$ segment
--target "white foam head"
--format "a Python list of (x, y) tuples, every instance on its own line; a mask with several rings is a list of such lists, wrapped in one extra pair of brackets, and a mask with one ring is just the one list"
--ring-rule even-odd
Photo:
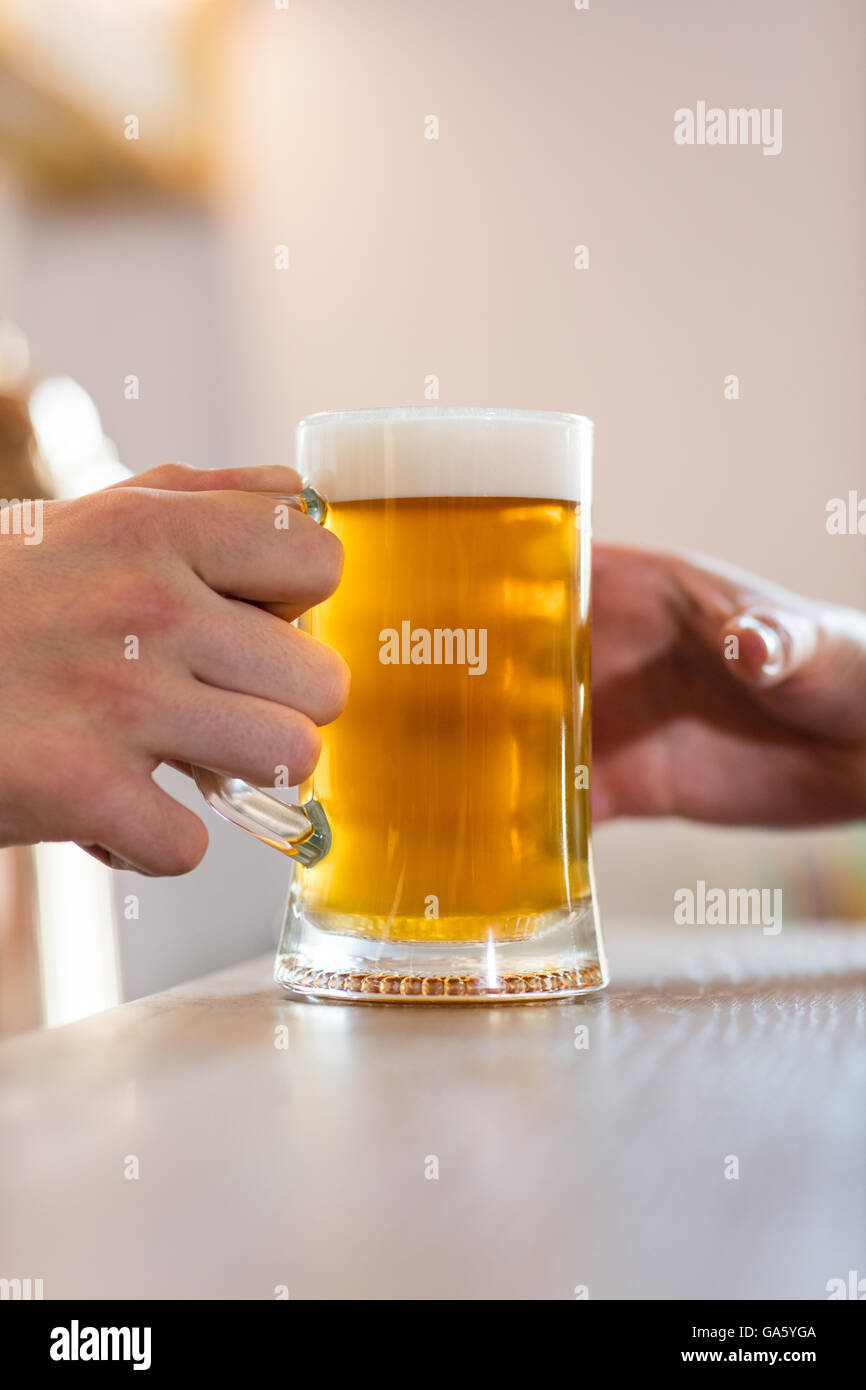
[(580, 415), (509, 410), (442, 407), (407, 407), (318, 414), (301, 421), (297, 430), (296, 465), (305, 480), (331, 502), (407, 497), (509, 497), (557, 499), (589, 503), (593, 423)]

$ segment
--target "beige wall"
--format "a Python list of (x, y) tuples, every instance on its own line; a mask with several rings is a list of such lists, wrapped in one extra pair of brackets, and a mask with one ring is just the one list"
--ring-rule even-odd
[[(866, 540), (825, 533), (825, 501), (866, 483), (863, 454), (866, 421), (863, 239), (866, 220), (866, 10), (845, 0), (731, 0), (723, 6), (692, 0), (596, 0), (582, 13), (567, 0), (299, 1), (286, 12), (241, 5), (234, 64), (235, 108), (227, 143), (240, 196), (229, 217), (238, 340), (256, 411), (245, 432), (255, 457), (283, 457), (297, 419), (313, 410), (423, 401), (425, 376), (439, 375), (441, 402), (582, 410), (597, 421), (596, 532), (599, 537), (713, 553), (820, 597), (862, 605), (866, 591)], [(605, 827), (595, 841), (603, 903), (612, 911), (669, 911), (673, 887), (695, 881), (784, 884), (792, 911), (838, 902), (832, 883), (865, 848), (862, 831), (774, 834), (665, 824)], [(672, 113), (701, 99), (712, 105), (782, 108), (782, 152), (773, 158), (752, 147), (677, 147)], [(276, 243), (290, 246), (290, 270), (272, 268)], [(589, 246), (590, 269), (572, 268), (576, 244)], [(724, 399), (724, 377), (740, 378), (740, 400)], [(424, 139), (425, 116), (439, 118), (439, 141)]]

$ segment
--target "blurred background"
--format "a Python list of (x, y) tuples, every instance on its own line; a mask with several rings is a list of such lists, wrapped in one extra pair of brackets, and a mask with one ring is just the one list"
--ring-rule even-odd
[[(826, 533), (826, 502), (865, 485), (866, 349), (863, 240), (866, 206), (866, 9), (848, 0), (656, 0), (590, 0), (350, 0), (0, 0), (0, 497), (79, 494), (172, 458), (203, 467), (291, 461), (294, 424), (311, 411), (430, 401), (585, 412), (596, 421), (596, 537), (712, 553), (819, 598), (862, 605), (866, 591), (866, 538)], [(0, 851), (0, 1032), (61, 1022), (240, 960), (273, 945), (286, 889), (286, 860), (202, 810), (212, 841), (203, 865), (185, 879), (161, 881), (111, 874), (69, 845)], [(863, 829), (779, 834), (664, 823), (607, 825), (594, 839), (604, 918), (670, 916), (674, 889), (691, 883), (783, 887), (785, 917), (866, 917), (866, 836)], [(783, 109), (783, 152), (770, 158), (754, 147), (676, 147), (672, 112), (697, 104)], [(177, 773), (163, 783), (193, 807), (197, 796)]]

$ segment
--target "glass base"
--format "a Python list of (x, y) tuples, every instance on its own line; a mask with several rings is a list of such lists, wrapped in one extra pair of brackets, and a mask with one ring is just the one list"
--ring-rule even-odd
[(483, 941), (407, 941), (368, 936), (317, 926), (291, 898), (275, 967), (275, 980), (296, 995), (349, 1002), (530, 1002), (567, 998), (603, 989), (609, 978), (592, 898), (554, 912), (538, 915), (536, 930), (518, 940), (495, 940), (495, 925)]

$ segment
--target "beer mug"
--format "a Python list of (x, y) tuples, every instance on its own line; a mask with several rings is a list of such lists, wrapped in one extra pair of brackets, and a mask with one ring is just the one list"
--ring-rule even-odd
[(306, 630), (341, 653), (351, 669), (351, 689), (345, 711), (324, 730), (321, 756), (299, 806), (287, 806), (270, 792), (199, 769), (198, 783), (214, 809), (296, 861), (275, 971), (277, 981), (296, 994), (345, 1001), (451, 1002), (557, 999), (601, 989), (609, 980), (596, 910), (590, 839), (590, 511), (592, 423), (578, 415), (426, 406), (313, 415), (298, 426), (296, 464), (307, 486), (292, 502), (340, 537), (346, 557), (337, 592), (299, 620)]

